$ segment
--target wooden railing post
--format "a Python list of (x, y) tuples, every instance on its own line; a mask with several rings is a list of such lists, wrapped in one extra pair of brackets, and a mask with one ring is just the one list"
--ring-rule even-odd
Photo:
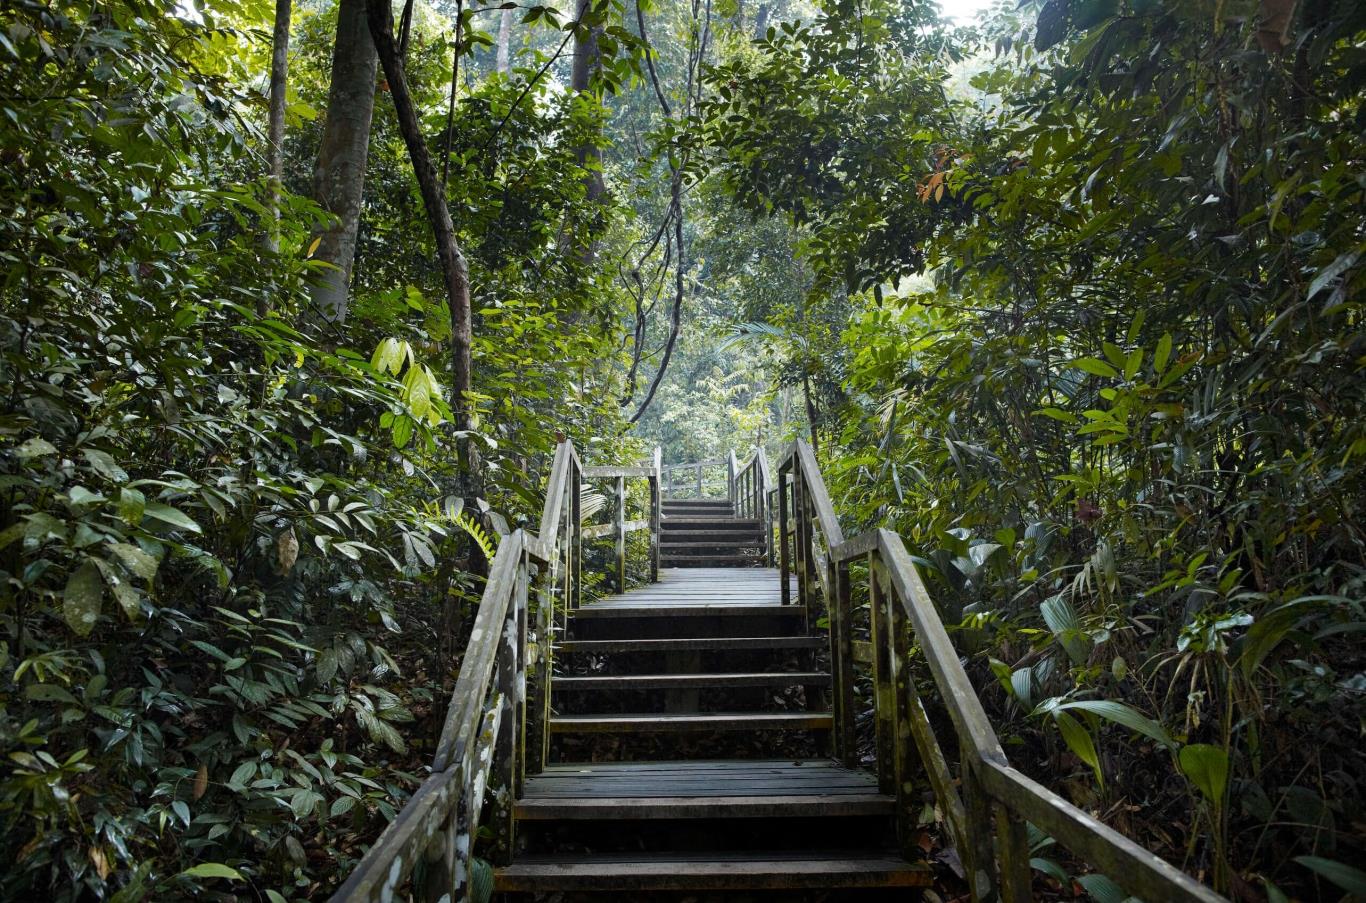
[(995, 807), (997, 860), (1000, 883), (1000, 893), (1003, 903), (1028, 903), (1032, 898), (1032, 868), (1030, 864), (1027, 829), (1023, 820), (1010, 813), (1005, 806), (998, 804)]
[[(424, 903), (438, 903), (442, 900), (460, 900), (464, 898), (454, 896), (458, 888), (461, 865), (457, 842), (458, 833), (463, 820), (462, 804), (458, 799), (439, 830), (431, 834), (423, 853), (424, 872), (418, 897)], [(458, 773), (455, 778), (456, 787), (463, 787), (463, 774)]]
[(873, 655), (873, 668), (875, 741), (876, 767), (880, 792), (888, 794), (896, 793), (895, 752), (895, 725), (893, 719), (893, 703), (894, 684), (888, 601), (878, 574), (879, 563), (875, 551), (867, 554), (870, 637)]
[(549, 722), (551, 714), (551, 677), (553, 666), (553, 635), (556, 582), (562, 579), (561, 557), (567, 545), (562, 535), (552, 551), (552, 563), (542, 566), (538, 573), (540, 586), (539, 603), (536, 619), (536, 651), (534, 692), (529, 694), (534, 722), (531, 735), (534, 747), (527, 763), (527, 770), (533, 773), (541, 773), (549, 762)]
[(996, 903), (999, 899), (994, 876), (993, 825), (991, 800), (974, 769), (976, 754), (969, 741), (965, 740), (960, 745), (960, 780), (966, 817), (967, 846), (960, 853), (974, 900), (978, 903)]
[(738, 464), (734, 450), (733, 448), (728, 450), (726, 462), (727, 474), (727, 499), (733, 506), (736, 501), (736, 478), (738, 470)]
[(625, 478), (618, 476), (615, 481), (615, 570), (615, 586), (618, 593), (624, 593), (626, 589), (626, 501)]
[(703, 498), (703, 465), (699, 463), (695, 466), (696, 488), (696, 493), (699, 500)]
[[(901, 850), (908, 858), (915, 854), (916, 815), (915, 774), (915, 748), (912, 736), (910, 646), (910, 634), (908, 620), (893, 591), (885, 587), (888, 637), (887, 642), (891, 667), (890, 706), (890, 721), (893, 736), (897, 834)], [(887, 577), (879, 561), (877, 579), (882, 585)]]
[(833, 567), (833, 592), (829, 610), (833, 707), (836, 755), (846, 767), (855, 768), (859, 765), (855, 731), (855, 700), (853, 676), (852, 623), (850, 571), (848, 562), (836, 562)]
[(809, 527), (805, 502), (805, 487), (801, 465), (794, 463), (792, 484), (793, 546), (793, 565), (797, 578), (798, 603), (805, 613), (809, 612), (809, 573), (807, 563), (809, 548), (807, 535)]
[(789, 509), (787, 487), (789, 480), (787, 467), (780, 468), (778, 482), (779, 527), (778, 531), (780, 583), (780, 600), (783, 605), (791, 604), (791, 593), (790, 580), (791, 566), (788, 547)]
[(650, 582), (659, 582), (661, 526), (662, 512), (661, 489), (660, 485), (662, 452), (657, 446), (653, 453), (652, 465), (653, 473), (649, 481), (650, 505)]
[(571, 503), (569, 507), (571, 512), (570, 541), (572, 564), (570, 578), (572, 592), (566, 599), (567, 607), (575, 610), (580, 607), (582, 600), (582, 473), (580, 468), (576, 466), (571, 469)]

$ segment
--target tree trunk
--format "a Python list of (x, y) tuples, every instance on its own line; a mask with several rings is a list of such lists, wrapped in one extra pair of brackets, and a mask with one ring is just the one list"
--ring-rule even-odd
[[(577, 19), (585, 25), (575, 30), (575, 41), (571, 73), (571, 88), (577, 96), (589, 94), (593, 77), (601, 67), (601, 57), (598, 40), (602, 27), (592, 11), (593, 0), (579, 0), (577, 7)], [(601, 173), (601, 151), (596, 142), (590, 141), (576, 148), (576, 157), (579, 165), (592, 171), (585, 174), (584, 181), (587, 196), (590, 201), (597, 201), (606, 190)]]
[(802, 381), (803, 394), (810, 432), (812, 450), (814, 455), (819, 456), (820, 449), (817, 419), (817, 412), (811, 390), (810, 377), (807, 361), (803, 360), (802, 364), (803, 368)]
[(686, 263), (683, 241), (683, 216), (681, 194), (681, 179), (676, 173), (672, 185), (673, 194), (672, 203), (674, 218), (675, 239), (678, 251), (677, 265), (675, 271), (675, 294), (670, 317), (670, 330), (659, 367), (652, 380), (645, 397), (628, 422), (637, 423), (653, 401), (658, 388), (666, 374), (681, 326), (681, 309), (685, 294), (685, 273)]
[(495, 67), (496, 71), (505, 74), (510, 71), (510, 44), (513, 22), (514, 9), (502, 9), (500, 16), (496, 49), (496, 62)]
[(765, 39), (768, 26), (768, 21), (770, 13), (770, 3), (762, 3), (759, 7), (756, 17), (753, 39), (757, 41)]
[[(268, 123), (268, 172), (267, 215), (265, 242), (268, 251), (273, 255), (279, 252), (279, 210), (283, 171), (283, 153), (284, 125), (287, 89), (288, 57), (292, 0), (276, 0), (272, 45)], [(263, 317), (269, 312), (269, 302), (264, 296), (257, 301), (257, 314)]]
[(451, 346), (452, 394), (451, 403), (457, 430), (466, 434), (458, 441), (467, 481), (466, 493), (477, 494), (478, 463), (468, 433), (472, 428), (472, 417), (467, 396), (472, 386), (472, 322), (468, 264), (458, 244), (452, 218), (443, 193), (438, 172), (431, 159), (406, 80), (403, 65), (394, 41), (389, 0), (370, 0), (366, 3), (370, 29), (392, 97), (401, 133), (409, 154), (425, 209), (434, 234), (448, 299), (452, 327)]
[(317, 237), (321, 240), (313, 258), (332, 265), (318, 276), (310, 293), (314, 314), (332, 323), (344, 323), (348, 310), (348, 291), (357, 238), (362, 203), (366, 163), (376, 85), (377, 55), (366, 22), (366, 0), (340, 0), (327, 112), (314, 179), (315, 200), (337, 219)]

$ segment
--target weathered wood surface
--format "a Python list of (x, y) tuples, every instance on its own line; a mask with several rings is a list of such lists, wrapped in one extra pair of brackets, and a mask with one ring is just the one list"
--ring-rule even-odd
[(803, 636), (779, 636), (775, 637), (736, 637), (714, 638), (707, 637), (655, 639), (587, 640), (572, 640), (561, 642), (558, 648), (566, 652), (661, 652), (695, 650), (725, 651), (769, 649), (817, 649), (826, 644), (823, 638)]
[(463, 781), (459, 770), (435, 773), (425, 780), (408, 800), (400, 814), (384, 831), (331, 899), (335, 901), (366, 901), (393, 900), (398, 887), (408, 878), (419, 857), (423, 855), (434, 835), (441, 834)]
[(495, 888), (501, 892), (534, 892), (540, 890), (576, 890), (653, 892), (682, 891), (773, 890), (823, 888), (927, 887), (933, 876), (926, 865), (908, 863), (898, 857), (836, 853), (824, 854), (802, 851), (783, 856), (772, 854), (709, 854), (699, 859), (659, 853), (606, 855), (574, 858), (527, 857), (496, 873)]
[(573, 691), (677, 689), (815, 686), (830, 686), (831, 675), (819, 672), (746, 672), (742, 673), (653, 674), (557, 677), (555, 681), (556, 691)]
[(894, 800), (878, 791), (870, 775), (826, 760), (759, 760), (652, 763), (635, 762), (556, 765), (529, 781), (524, 796), (517, 804), (518, 817), (530, 819), (571, 818), (612, 818), (819, 817), (881, 816), (891, 814)]
[(620, 528), (624, 527), (624, 531), (628, 533), (647, 529), (651, 526), (649, 519), (635, 519), (620, 523), (600, 524), (582, 528), (581, 534), (584, 539), (594, 539), (609, 536), (614, 536)]
[(654, 475), (654, 466), (610, 466), (587, 466), (582, 469), (582, 474), (585, 479), (647, 478)]
[(829, 730), (833, 724), (830, 714), (798, 712), (745, 712), (735, 713), (625, 715), (553, 715), (549, 726), (553, 733), (644, 733), (659, 732), (682, 733), (725, 731), (800, 730)]
[(625, 593), (608, 597), (583, 607), (575, 616), (607, 617), (606, 612), (629, 611), (655, 606), (668, 606), (676, 608), (711, 608), (721, 606), (779, 606), (781, 599), (776, 570), (761, 568), (665, 568), (660, 571), (659, 582), (632, 589)]

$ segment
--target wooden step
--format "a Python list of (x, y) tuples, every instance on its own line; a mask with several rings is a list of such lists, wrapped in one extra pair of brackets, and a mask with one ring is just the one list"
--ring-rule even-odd
[(829, 642), (823, 637), (780, 636), (776, 637), (713, 637), (652, 639), (572, 640), (561, 641), (557, 648), (563, 652), (611, 653), (634, 652), (665, 652), (694, 650), (711, 651), (735, 651), (797, 649), (822, 649)]
[(724, 526), (702, 529), (698, 524), (685, 527), (672, 526), (667, 528), (661, 527), (661, 541), (679, 541), (726, 540), (747, 541), (756, 537), (762, 539), (765, 533), (761, 530), (746, 527), (734, 528)]
[(672, 528), (685, 529), (697, 529), (714, 526), (731, 529), (761, 530), (763, 525), (759, 520), (730, 517), (686, 514), (671, 514), (665, 513), (661, 521), (661, 530), (667, 530)]
[(801, 730), (830, 730), (834, 722), (830, 713), (807, 712), (751, 712), (747, 713), (584, 715), (554, 715), (548, 721), (551, 733), (690, 733), (724, 731)]
[(512, 865), (495, 871), (496, 892), (615, 891), (647, 892), (922, 887), (931, 885), (932, 871), (924, 863), (911, 863), (893, 855), (803, 852), (793, 853), (772, 852), (691, 851), (683, 853), (572, 855), (527, 855), (518, 858)]
[(668, 674), (602, 676), (554, 676), (551, 689), (559, 691), (682, 689), (815, 686), (831, 686), (831, 677), (829, 673), (811, 672), (746, 672), (742, 673)]
[(523, 797), (516, 803), (516, 817), (531, 820), (572, 819), (640, 819), (873, 817), (893, 814), (895, 798), (878, 793), (876, 779), (870, 772), (846, 768), (830, 760), (694, 760), (671, 762), (572, 763), (548, 765), (541, 773), (528, 777)]
[(714, 554), (680, 555), (675, 554), (668, 557), (661, 556), (661, 566), (685, 568), (692, 567), (706, 568), (715, 567), (747, 568), (764, 566), (762, 556), (757, 554), (741, 555), (720, 555)]
[(801, 617), (805, 612), (797, 605), (728, 603), (723, 601), (672, 604), (666, 600), (651, 604), (643, 602), (632, 604), (618, 602), (594, 603), (571, 612), (571, 620), (594, 620), (628, 618), (657, 617), (675, 618), (680, 617), (771, 617), (791, 618)]
[(758, 548), (764, 543), (761, 536), (737, 540), (708, 537), (704, 539), (688, 536), (675, 540), (661, 541), (660, 545), (661, 555), (666, 555), (669, 551), (685, 553), (690, 550), (700, 549)]

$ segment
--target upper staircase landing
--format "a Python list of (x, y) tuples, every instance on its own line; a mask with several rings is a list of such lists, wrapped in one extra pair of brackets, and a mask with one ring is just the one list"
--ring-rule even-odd
[(765, 531), (763, 523), (757, 519), (737, 516), (733, 503), (728, 500), (707, 501), (663, 499), (661, 506), (660, 537), (660, 562), (662, 567), (757, 567), (765, 563)]

